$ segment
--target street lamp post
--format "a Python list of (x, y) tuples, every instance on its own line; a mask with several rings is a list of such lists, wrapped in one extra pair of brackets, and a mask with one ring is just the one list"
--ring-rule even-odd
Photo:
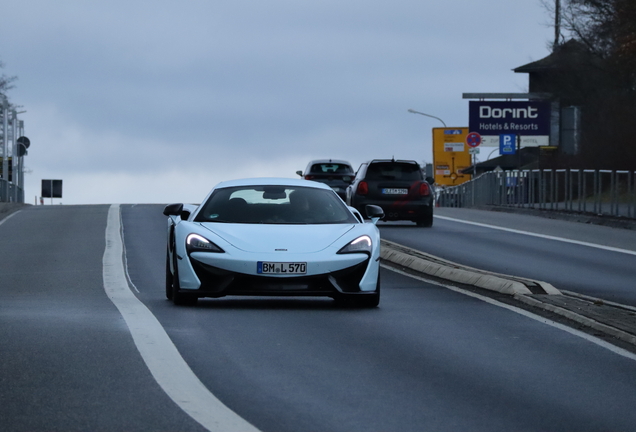
[[(440, 118), (438, 117), (423, 113), (412, 109), (408, 109), (408, 112), (411, 113), (417, 114), (432, 118), (438, 120), (442, 123), (445, 128), (447, 127), (446, 123)], [(433, 172), (429, 174), (433, 176), (434, 176), (434, 169)], [(435, 164), (435, 160), (434, 159), (433, 164)], [(435, 156), (432, 157), (435, 159)]]
[(445, 127), (447, 127), (444, 121), (441, 119), (435, 116), (416, 111), (412, 109), (408, 109), (408, 112), (425, 116), (439, 120), (444, 126)]

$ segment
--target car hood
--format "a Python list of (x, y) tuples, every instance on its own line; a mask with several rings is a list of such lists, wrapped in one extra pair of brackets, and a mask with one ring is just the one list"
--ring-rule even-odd
[(205, 228), (240, 250), (257, 253), (272, 252), (279, 250), (295, 253), (308, 253), (317, 252), (325, 249), (354, 228), (355, 224), (294, 225), (262, 224), (200, 223)]

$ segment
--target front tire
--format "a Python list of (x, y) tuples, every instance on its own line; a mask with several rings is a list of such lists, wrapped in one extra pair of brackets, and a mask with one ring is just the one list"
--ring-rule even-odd
[(173, 296), (173, 278), (174, 280), (170, 267), (170, 256), (168, 251), (167, 250), (166, 257), (166, 276), (165, 283), (166, 297), (168, 300), (172, 300)]
[(196, 305), (198, 300), (197, 295), (187, 294), (180, 292), (180, 287), (176, 257), (176, 250), (173, 258), (174, 268), (174, 273), (172, 279), (172, 300), (175, 305)]

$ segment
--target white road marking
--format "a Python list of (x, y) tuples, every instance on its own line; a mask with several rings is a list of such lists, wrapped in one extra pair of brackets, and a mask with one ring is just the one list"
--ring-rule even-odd
[[(121, 233), (123, 253), (124, 269), (127, 281), (129, 285), (133, 288), (136, 293), (140, 294), (139, 289), (135, 285), (130, 277), (128, 270), (127, 251), (123, 239), (125, 239), (125, 233), (123, 224), (121, 222), (121, 212), (119, 212), (119, 216), (121, 229)], [(136, 204), (132, 206), (133, 208)]]
[(120, 209), (116, 203), (109, 208), (106, 232), (106, 246), (103, 258), (103, 272), (104, 288), (108, 296), (118, 309), (128, 326), (134, 341), (145, 363), (156, 381), (171, 399), (185, 412), (209, 431), (217, 432), (259, 432), (256, 428), (227, 407), (208, 390), (188, 366), (157, 319), (143, 303), (133, 294), (128, 285), (123, 265), (123, 244), (121, 234)]
[(0, 225), (1, 225), (15, 215), (21, 211), (21, 209), (10, 214), (3, 219), (0, 220)]
[(431, 284), (440, 286), (448, 289), (483, 301), (496, 306), (504, 308), (532, 319), (564, 331), (598, 345), (617, 354), (630, 359), (636, 361), (636, 354), (615, 346), (596, 337), (532, 313), (523, 309), (503, 303), (488, 297), (450, 285), (428, 279), (402, 271), (393, 267), (381, 264), (382, 267), (400, 274)]
[(443, 216), (434, 215), (437, 218), (472, 225), (509, 232), (547, 239), (568, 243), (580, 245), (604, 250), (626, 254), (632, 255), (636, 256), (636, 251), (629, 250), (607, 246), (586, 242), (568, 239), (560, 237), (534, 233), (525, 231), (491, 225), (469, 221)]

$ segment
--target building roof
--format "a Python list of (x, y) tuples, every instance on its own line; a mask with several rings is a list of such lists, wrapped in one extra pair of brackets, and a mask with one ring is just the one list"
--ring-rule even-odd
[(544, 70), (561, 68), (564, 64), (571, 65), (575, 65), (585, 63), (589, 63), (591, 57), (588, 49), (583, 43), (571, 38), (570, 40), (556, 47), (552, 53), (544, 58), (513, 69), (517, 73), (527, 73), (536, 72)]

